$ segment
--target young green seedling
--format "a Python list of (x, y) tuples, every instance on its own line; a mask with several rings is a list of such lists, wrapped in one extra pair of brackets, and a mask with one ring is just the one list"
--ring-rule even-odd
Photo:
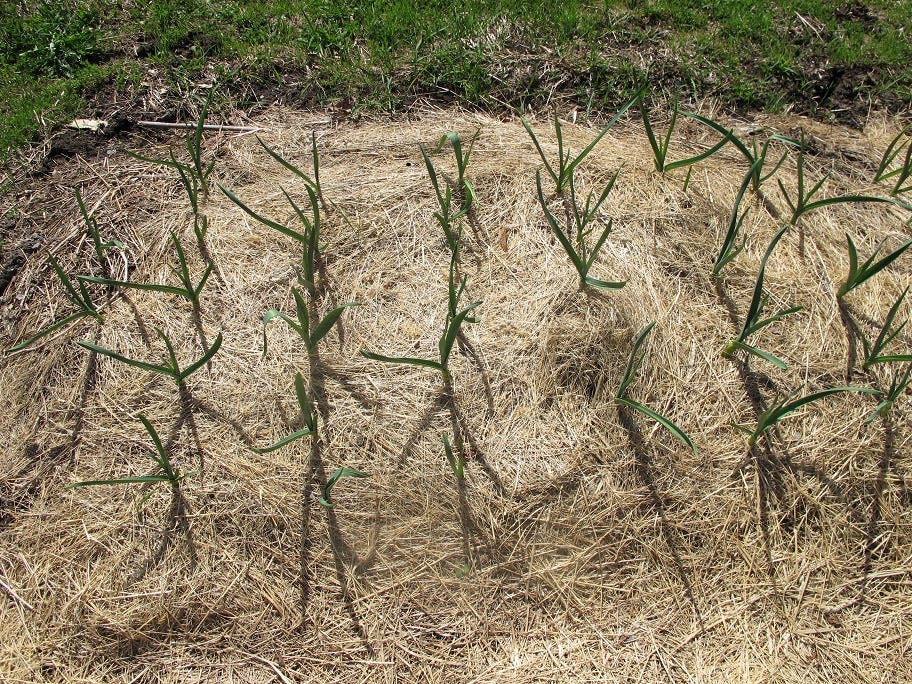
[(319, 172), (319, 157), (316, 138), (316, 132), (312, 130), (312, 151), (313, 179), (304, 173), (301, 169), (284, 158), (257, 136), (257, 140), (262, 147), (279, 163), (284, 167), (302, 179), (307, 187), (311, 188), (319, 199), (325, 209), (327, 204), (324, 200)]
[(441, 436), (447, 461), (457, 481), (462, 482), (464, 478), (465, 458), (464, 454), (461, 449), (458, 455), (455, 455), (448, 436), (442, 432)]
[[(482, 302), (474, 302), (460, 312), (459, 303), (466, 288), (467, 276), (458, 277), (458, 269), (462, 226), (458, 221), (468, 210), (464, 208), (454, 215), (450, 214), (452, 194), (449, 187), (442, 193), (435, 170), (426, 152), (422, 146), (421, 151), (441, 209), (435, 216), (442, 227), (447, 244), (451, 252), (448, 276), (448, 289), (447, 314), (444, 330), (438, 342), (438, 360), (434, 360), (411, 357), (393, 357), (376, 354), (362, 349), (361, 354), (367, 358), (388, 363), (397, 363), (429, 367), (441, 372), (445, 387), (448, 386), (451, 379), (448, 362), (463, 323), (476, 323), (477, 319), (469, 315)], [(468, 155), (464, 159), (467, 164)]]
[(321, 257), (319, 244), (321, 223), (318, 201), (314, 191), (308, 185), (306, 189), (311, 205), (313, 220), (308, 219), (303, 212), (290, 196), (285, 195), (305, 229), (306, 240), (303, 245), (304, 251), (302, 263), (303, 274), (303, 283), (312, 297), (316, 295), (316, 276), (319, 266)]
[(478, 322), (470, 313), (482, 303), (476, 302), (471, 304), (463, 310), (459, 311), (459, 301), (465, 289), (467, 279), (464, 275), (457, 284), (456, 268), (458, 251), (451, 254), (448, 283), (448, 310), (443, 333), (438, 342), (439, 360), (433, 360), (410, 357), (392, 357), (378, 354), (362, 349), (361, 354), (369, 359), (388, 363), (413, 365), (427, 367), (440, 371), (445, 383), (449, 383), (450, 377), (448, 361), (462, 324)]
[(200, 250), (207, 261), (211, 261), (205, 240), (208, 227), (208, 219), (199, 206), (207, 201), (210, 187), (209, 180), (215, 165), (214, 159), (207, 164), (203, 161), (202, 139), (209, 106), (214, 90), (211, 90), (201, 109), (191, 134), (186, 138), (185, 145), (190, 160), (189, 164), (178, 161), (174, 154), (173, 150), (169, 150), (169, 159), (147, 157), (138, 153), (127, 151), (128, 155), (142, 161), (175, 169), (190, 203), (193, 216), (193, 228)]
[(637, 94), (617, 112), (607, 124), (602, 128), (594, 139), (575, 157), (571, 160), (570, 150), (564, 147), (561, 125), (556, 113), (554, 117), (555, 132), (558, 144), (558, 159), (556, 168), (550, 163), (535, 134), (525, 119), (521, 119), (523, 125), (530, 136), (534, 145), (544, 164), (546, 170), (556, 186), (556, 192), (560, 197), (569, 188), (574, 172), (577, 167), (611, 128), (639, 99), (641, 95)]
[[(577, 202), (575, 182), (571, 182), (569, 186), (570, 195), (569, 204), (574, 224), (577, 249), (579, 254), (585, 258), (589, 251), (584, 241), (594, 230), (588, 226), (595, 220), (602, 205), (613, 188), (620, 172), (620, 168), (605, 186), (600, 195), (596, 198), (595, 193), (591, 191), (588, 195), (584, 207)], [(601, 235), (598, 242), (599, 249), (604, 241)], [(611, 220), (606, 232), (610, 233)], [(594, 248), (592, 252), (598, 251)]]
[(101, 346), (85, 340), (78, 340), (77, 344), (85, 348), (136, 368), (171, 377), (180, 389), (184, 388), (187, 378), (209, 362), (219, 349), (222, 343), (222, 333), (218, 334), (209, 349), (204, 352), (203, 356), (185, 368), (181, 368), (171, 341), (161, 330), (156, 331), (164, 342), (168, 355), (168, 364), (155, 364), (130, 358)]
[(755, 162), (745, 175), (735, 199), (727, 233), (713, 267), (712, 278), (716, 280), (724, 267), (740, 254), (743, 250), (746, 242), (746, 237), (738, 243), (738, 237), (744, 221), (749, 211), (749, 207), (745, 209), (743, 214), (740, 210), (740, 205), (753, 176), (755, 171), (755, 165), (760, 162)]
[(317, 437), (317, 413), (313, 405), (312, 399), (306, 388), (305, 382), (301, 373), (296, 373), (294, 382), (296, 395), (304, 425), (303, 429), (294, 432), (266, 447), (252, 449), (255, 453), (262, 454), (276, 450), (298, 439), (308, 436)]
[(388, 363), (413, 365), (427, 367), (440, 371), (446, 382), (450, 377), (448, 361), (462, 322), (475, 322), (467, 315), (482, 302), (476, 302), (457, 314), (456, 317), (447, 316), (447, 322), (443, 334), (438, 342), (439, 361), (412, 357), (394, 357), (377, 354), (362, 349), (361, 354), (369, 359)]
[(106, 251), (113, 248), (122, 249), (124, 244), (116, 240), (102, 242), (100, 231), (96, 220), (91, 216), (84, 203), (80, 190), (77, 186), (74, 190), (77, 203), (83, 218), (84, 223), (92, 240), (97, 260), (103, 274), (107, 276), (108, 270), (105, 255)]
[(773, 238), (761, 262), (757, 277), (751, 302), (741, 332), (725, 346), (723, 354), (728, 357), (732, 356), (738, 349), (754, 355), (767, 361), (781, 369), (787, 369), (786, 364), (776, 356), (753, 346), (747, 343), (747, 338), (765, 327), (775, 322), (800, 311), (802, 307), (792, 307), (781, 311), (767, 318), (761, 318), (769, 297), (763, 291), (766, 264), (775, 247), (788, 228), (786, 225)]
[(98, 322), (103, 322), (103, 317), (94, 303), (84, 282), (78, 278), (75, 287), (72, 281), (64, 272), (57, 261), (52, 255), (48, 259), (64, 289), (65, 296), (77, 307), (77, 311), (49, 325), (24, 341), (9, 348), (7, 352), (15, 352), (23, 349), (31, 345), (40, 339), (58, 330), (79, 319), (89, 317), (95, 318)]
[(303, 226), (303, 231), (299, 232), (285, 225), (264, 217), (250, 208), (232, 192), (222, 186), (219, 186), (223, 193), (246, 213), (259, 222), (299, 242), (303, 248), (302, 271), (302, 282), (312, 297), (316, 295), (316, 282), (315, 277), (319, 267), (320, 253), (319, 247), (320, 231), (320, 214), (317, 196), (314, 189), (309, 185), (304, 185), (310, 201), (313, 218), (309, 218), (283, 188), (283, 194)]
[(780, 178), (776, 180), (783, 197), (791, 211), (790, 224), (796, 225), (801, 216), (813, 210), (834, 204), (871, 202), (896, 203), (892, 198), (853, 194), (836, 196), (817, 200), (812, 200), (829, 177), (828, 173), (808, 190), (805, 183), (804, 168), (805, 157), (804, 153), (805, 147), (802, 140), (797, 159), (797, 193), (793, 201)]
[(192, 175), (200, 185), (204, 199), (208, 196), (209, 188), (208, 179), (215, 165), (214, 159), (207, 166), (202, 159), (202, 137), (209, 106), (215, 89), (211, 89), (200, 111), (193, 134), (187, 139), (186, 146), (193, 164), (192, 169)]
[(595, 218), (598, 211), (614, 184), (618, 174), (617, 172), (592, 206), (593, 193), (588, 198), (585, 207), (580, 211), (576, 201), (572, 178), (569, 186), (570, 192), (570, 202), (575, 225), (575, 240), (571, 240), (568, 232), (561, 228), (555, 217), (548, 208), (542, 189), (540, 170), (536, 175), (538, 197), (546, 218), (548, 225), (562, 246), (579, 274), (580, 280), (580, 290), (584, 289), (587, 285), (606, 290), (615, 290), (623, 288), (627, 281), (614, 282), (600, 280), (589, 276), (588, 274), (613, 227), (613, 221), (609, 220), (590, 249), (587, 244), (586, 240), (593, 230), (589, 225)]
[[(912, 191), (912, 183), (902, 185), (912, 176), (912, 144), (908, 141), (900, 142), (904, 136), (908, 138), (912, 132), (912, 128), (906, 127), (891, 142), (883, 156), (874, 178), (874, 182), (880, 182), (891, 179), (896, 178), (889, 194), (894, 197), (904, 193)], [(902, 152), (905, 147), (905, 154), (900, 165), (896, 168), (888, 171), (887, 169)]]
[(266, 328), (272, 320), (279, 318), (287, 323), (301, 338), (304, 342), (308, 351), (313, 351), (319, 343), (331, 329), (346, 308), (361, 305), (356, 302), (347, 303), (330, 311), (311, 329), (311, 323), (306, 303), (297, 288), (292, 287), (292, 292), (295, 300), (297, 321), (293, 320), (289, 315), (277, 310), (268, 310), (263, 317), (263, 353), (266, 354), (267, 346)]
[(136, 484), (147, 484), (157, 482), (168, 482), (173, 489), (178, 489), (182, 481), (194, 473), (182, 473), (177, 467), (173, 466), (158, 434), (148, 419), (140, 413), (139, 418), (152, 440), (155, 450), (150, 456), (158, 467), (158, 472), (149, 475), (118, 478), (82, 481), (67, 486), (72, 489), (90, 486), (105, 485)]
[(473, 205), (475, 198), (475, 193), (465, 174), (474, 144), (477, 139), (480, 129), (480, 127), (470, 139), (467, 148), (463, 153), (462, 142), (458, 133), (451, 131), (446, 132), (440, 139), (440, 144), (443, 144), (444, 140), (448, 140), (451, 144), (453, 148), (457, 166), (457, 186), (463, 190), (465, 203), (467, 207)]
[(773, 403), (761, 416), (753, 430), (741, 425), (734, 426), (748, 435), (748, 446), (753, 447), (762, 435), (784, 418), (798, 409), (804, 406), (834, 394), (846, 392), (857, 392), (875, 395), (882, 395), (880, 391), (871, 388), (854, 386), (844, 386), (821, 390), (797, 399), (792, 399), (798, 392), (793, 393)]
[(885, 242), (881, 241), (868, 259), (859, 265), (857, 250), (852, 238), (846, 233), (849, 257), (849, 270), (846, 280), (840, 287), (837, 293), (837, 299), (842, 300), (848, 293), (862, 284), (888, 266), (912, 245), (912, 240), (908, 241), (876, 262), (875, 260)]
[(868, 417), (866, 422), (870, 423), (877, 417), (885, 418), (893, 407), (896, 401), (907, 391), (912, 381), (912, 362), (906, 366), (904, 371), (899, 370), (895, 370), (891, 382), (889, 390), (883, 393), (881, 401), (875, 409), (873, 413)]
[(656, 323), (652, 321), (639, 334), (634, 344), (620, 385), (615, 397), (615, 403), (633, 409), (657, 422), (692, 451), (696, 455), (697, 449), (688, 435), (670, 420), (651, 408), (631, 399), (627, 395), (628, 391), (645, 359), (645, 350), (641, 355), (639, 351), (649, 333)]
[(333, 508), (334, 506), (330, 499), (331, 491), (341, 478), (365, 478), (370, 476), (368, 474), (349, 467), (340, 467), (333, 471), (326, 483), (323, 494), (318, 500), (321, 505), (327, 508)]
[[(454, 151), (457, 169), (457, 176), (456, 187), (461, 191), (463, 208), (459, 216), (468, 212), (475, 200), (474, 190), (465, 175), (473, 147), (480, 129), (472, 136), (466, 149), (463, 150), (462, 141), (458, 133), (448, 130), (439, 140), (433, 152), (437, 153), (448, 140)], [(422, 154), (437, 195), (439, 203), (443, 209), (444, 198), (440, 191), (433, 167), (423, 146), (420, 146)], [(450, 201), (447, 197), (447, 206)]]
[[(695, 120), (715, 130), (724, 136), (728, 136), (733, 145), (740, 151), (751, 167), (750, 182), (753, 192), (759, 192), (762, 183), (771, 178), (782, 165), (788, 157), (788, 146), (797, 147), (801, 145), (800, 141), (788, 137), (775, 134), (767, 138), (762, 146), (758, 146), (756, 138), (752, 136), (750, 148), (734, 134), (732, 130), (709, 118), (692, 112), (681, 112), (686, 116)], [(763, 173), (770, 147), (773, 142), (778, 142), (787, 146), (785, 151), (769, 172)]]
[(173, 231), (171, 233), (171, 240), (177, 254), (178, 266), (171, 269), (181, 283), (182, 287), (151, 283), (140, 283), (129, 281), (122, 281), (106, 278), (91, 276), (78, 276), (79, 280), (108, 286), (159, 292), (180, 296), (190, 301), (195, 312), (200, 310), (200, 295), (213, 269), (212, 263), (208, 263), (206, 269), (198, 282), (194, 284), (191, 277), (186, 255), (180, 241)]
[(912, 362), (912, 354), (884, 354), (885, 348), (898, 337), (908, 322), (904, 321), (893, 329), (893, 322), (910, 288), (906, 288), (891, 307), (883, 324), (879, 330), (878, 335), (872, 344), (863, 334), (861, 338), (865, 353), (864, 360), (862, 366), (864, 370), (868, 370), (873, 364), (896, 362)]
[(688, 167), (686, 176), (682, 186), (682, 193), (686, 195), (692, 175), (693, 167), (692, 167)]
[(649, 114), (643, 94), (640, 94), (639, 105), (642, 119), (650, 146), (653, 152), (655, 169), (661, 174), (678, 168), (689, 167), (713, 155), (728, 143), (731, 138), (731, 132), (726, 132), (722, 140), (712, 147), (700, 154), (684, 159), (673, 162), (668, 162), (668, 153), (671, 138), (679, 113), (677, 101), (674, 105), (672, 115), (666, 135), (661, 141), (657, 139), (649, 118)]
[[(458, 270), (460, 255), (460, 238), (462, 230), (462, 224), (456, 230), (448, 234), (448, 242), (452, 239), (450, 243), (451, 251), (451, 257), (448, 272), (448, 314), (450, 318), (455, 318), (459, 315), (458, 306), (460, 300), (465, 290), (467, 279), (466, 275), (460, 278)], [(477, 319), (473, 317), (466, 317), (463, 322), (472, 323), (476, 323)]]
[(440, 208), (434, 215), (441, 227), (451, 252), (458, 251), (461, 228), (458, 223), (468, 213), (471, 203), (468, 199), (460, 210), (452, 214), (452, 191), (448, 185), (441, 191), (436, 171), (424, 147), (419, 146)]
[(200, 198), (204, 201), (208, 197), (209, 187), (209, 178), (215, 166), (215, 159), (207, 164), (202, 159), (202, 140), (208, 108), (214, 91), (210, 90), (209, 95), (203, 105), (192, 132), (186, 139), (185, 144), (191, 163), (187, 164), (177, 161), (174, 155), (173, 150), (169, 151), (169, 159), (147, 157), (134, 152), (127, 151), (128, 155), (142, 161), (172, 168), (177, 170), (181, 183), (188, 197), (194, 216), (200, 215), (199, 208)]
[[(748, 161), (756, 160), (757, 166), (752, 177), (752, 189), (758, 193), (762, 184), (773, 176), (788, 158), (789, 147), (800, 147), (800, 141), (790, 137), (773, 134), (763, 142), (762, 147), (758, 147), (756, 138), (751, 139), (752, 155), (747, 156)], [(765, 168), (770, 146), (774, 142), (779, 142), (787, 147), (770, 171), (764, 175), (762, 170)]]

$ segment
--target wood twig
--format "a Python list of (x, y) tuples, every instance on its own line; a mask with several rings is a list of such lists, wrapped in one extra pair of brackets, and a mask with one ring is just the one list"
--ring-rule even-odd
[[(267, 131), (268, 129), (262, 127), (258, 127), (227, 125), (204, 124), (202, 130), (221, 132), (232, 132), (249, 133)], [(191, 123), (168, 122), (146, 121), (140, 120), (136, 125), (149, 128), (178, 129), (195, 129), (198, 125)]]

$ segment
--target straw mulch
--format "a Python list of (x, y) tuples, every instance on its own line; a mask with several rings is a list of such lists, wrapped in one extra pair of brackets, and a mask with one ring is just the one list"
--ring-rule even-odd
[[(846, 232), (865, 258), (882, 239), (892, 249), (909, 237), (908, 212), (889, 204), (833, 205), (810, 214), (784, 236), (766, 268), (769, 313), (800, 304), (804, 311), (764, 329), (753, 342), (788, 362), (788, 371), (751, 357), (747, 376), (719, 352), (737, 330), (709, 277), (746, 164), (732, 146), (687, 172), (655, 173), (642, 126), (634, 121), (613, 127), (576, 172), (581, 196), (621, 174), (601, 214), (615, 224), (592, 275), (628, 283), (621, 291), (581, 294), (574, 269), (547, 227), (534, 187), (541, 161), (519, 121), (437, 111), (409, 121), (313, 126), (314, 117), (278, 110), (261, 120), (264, 142), (309, 173), (311, 132), (316, 129), (325, 200), (320, 312), (354, 301), (319, 347), (313, 370), (302, 340), (281, 320), (270, 323), (264, 353), (262, 313), (275, 308), (292, 315), (302, 250), (290, 239), (254, 221), (214, 187), (206, 205), (207, 247), (218, 267), (203, 291), (199, 327), (186, 300), (157, 292), (91, 290), (103, 307), (104, 324), (83, 320), (3, 360), (0, 375), (0, 679), (6, 682), (591, 681), (912, 682), (912, 542), (909, 399), (900, 399), (889, 421), (864, 422), (878, 401), (865, 394), (834, 395), (781, 422), (759, 464), (734, 425), (757, 422), (747, 385), (753, 382), (764, 400), (846, 384), (848, 341), (834, 294), (847, 271)], [(171, 230), (182, 238), (195, 278), (204, 271), (185, 198), (173, 172), (113, 152), (102, 161), (62, 163), (18, 204), (22, 225), (41, 226), (44, 247), (29, 257), (2, 298), (4, 349), (71, 311), (45, 257), (53, 253), (68, 274), (99, 272), (70, 187), (78, 184), (105, 237), (124, 243), (106, 256), (114, 278), (176, 285)], [(432, 148), (445, 130), (478, 135), (468, 171), (478, 202), (464, 225), (461, 272), (468, 277), (463, 303), (482, 302), (452, 358), (452, 394), (432, 369), (368, 361), (358, 351), (434, 358), (445, 319), (449, 253), (433, 214), (437, 207), (418, 146)], [(805, 135), (812, 148), (804, 167), (811, 184), (831, 172), (823, 193), (876, 192), (869, 178), (898, 123), (873, 119), (862, 133), (783, 117), (728, 125)], [(214, 178), (262, 215), (295, 226), (283, 189), (309, 212), (303, 182), (272, 159), (251, 135), (207, 135), (204, 155), (217, 159)], [(764, 184), (766, 203), (747, 193), (746, 250), (725, 270), (723, 290), (737, 318), (747, 311), (759, 262), (787, 210), (773, 178)], [(88, 339), (131, 358), (160, 363), (167, 357), (156, 328), (170, 337), (184, 366), (200, 356), (200, 338), (225, 340), (210, 366), (191, 376), (184, 415), (173, 380), (89, 353), (74, 341)], [(847, 298), (861, 331), (868, 334), (912, 279), (912, 258), (905, 256)], [(644, 362), (629, 396), (662, 412), (692, 437), (697, 455), (641, 414), (620, 415), (613, 399), (637, 333), (653, 320)], [(166, 484), (67, 488), (73, 482), (155, 472), (139, 413), (149, 417), (187, 477), (177, 498)], [(252, 452), (302, 427), (292, 378), (318, 378), (321, 440), (302, 439), (266, 455)], [(706, 149), (716, 134), (682, 121), (672, 143), (672, 158)], [(339, 465), (363, 470), (370, 478), (341, 480), (332, 492), (333, 510), (317, 503), (323, 481)], [(441, 433), (466, 447), (465, 483), (460, 487), (445, 459)], [(578, 152), (596, 131), (567, 123), (564, 143)], [(532, 124), (552, 160), (558, 154), (553, 129), (545, 118)], [(453, 178), (455, 167), (449, 146), (431, 155), (440, 174)], [(130, 145), (148, 155), (166, 156), (168, 145), (134, 139)], [(884, 385), (889, 375), (854, 371), (853, 384)], [(776, 175), (794, 193), (796, 164), (792, 156)], [(910, 349), (904, 332), (894, 350)]]

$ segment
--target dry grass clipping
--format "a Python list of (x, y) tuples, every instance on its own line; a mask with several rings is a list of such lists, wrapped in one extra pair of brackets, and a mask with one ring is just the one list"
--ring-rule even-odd
[[(320, 452), (325, 473), (342, 464), (367, 471), (370, 479), (342, 481), (331, 512), (304, 496), (311, 478), (306, 440), (261, 457), (252, 452), (300, 426), (291, 379), (308, 368), (304, 346), (283, 324), (269, 326), (269, 353), (262, 355), (262, 313), (274, 307), (291, 313), (300, 248), (249, 218), (217, 191), (208, 199), (209, 247), (220, 271), (202, 294), (205, 335), (225, 337), (211, 368), (191, 377), (198, 448), (187, 425), (175, 437), (175, 461), (185, 470), (202, 469), (183, 484), (187, 527), (176, 524), (167, 487), (64, 488), (73, 481), (149, 472), (148, 439), (134, 415), (142, 411), (164, 435), (178, 417), (174, 383), (102, 357), (87, 368), (87, 353), (71, 342), (83, 337), (135, 358), (160, 361), (164, 347), (147, 332), (159, 327), (171, 336), (184, 363), (199, 356), (188, 305), (170, 296), (133, 291), (106, 304), (104, 326), (82, 322), (2, 362), (0, 408), (0, 677), (5, 681), (426, 681), (431, 682), (672, 681), (855, 682), (912, 680), (912, 547), (908, 401), (897, 406), (890, 460), (884, 462), (884, 425), (863, 423), (876, 402), (863, 395), (835, 396), (785, 421), (774, 441), (779, 465), (761, 478), (733, 424), (756, 420), (740, 376), (719, 352), (735, 330), (708, 277), (745, 164), (732, 147), (695, 168), (686, 193), (682, 173), (656, 175), (641, 126), (619, 125), (606, 136), (578, 172), (581, 187), (596, 187), (624, 165), (604, 211), (616, 224), (592, 275), (629, 284), (606, 297), (581, 294), (573, 268), (548, 230), (534, 191), (540, 161), (520, 123), (445, 111), (413, 120), (318, 129), (324, 195), (339, 207), (324, 217), (327, 292), (320, 309), (356, 300), (321, 346), (326, 400)], [(844, 232), (851, 233), (865, 256), (883, 238), (894, 246), (908, 236), (907, 215), (895, 207), (836, 205), (804, 217), (805, 253), (792, 230), (779, 245), (766, 270), (771, 306), (803, 305), (805, 311), (765, 330), (756, 342), (790, 363), (786, 373), (753, 361), (765, 395), (844, 384), (847, 342), (833, 296), (847, 268)], [(169, 231), (179, 231), (192, 254), (192, 224), (175, 178), (167, 171), (115, 154), (103, 166), (72, 162), (23, 208), (26, 217), (44, 215), (45, 242), (70, 274), (87, 271), (91, 254), (69, 186), (78, 183), (106, 236), (126, 244), (111, 261), (121, 278), (171, 283)], [(448, 252), (432, 214), (436, 207), (417, 144), (433, 145), (445, 129), (479, 135), (468, 171), (479, 201), (464, 231), (463, 266), (481, 321), (464, 327), (466, 343), (453, 357), (454, 404), (442, 400), (434, 371), (367, 361), (358, 350), (433, 358), (445, 317)], [(805, 165), (810, 178), (832, 171), (826, 192), (863, 191), (895, 124), (874, 121), (861, 134), (785, 118), (761, 122), (782, 134), (804, 130), (818, 152)], [(302, 182), (273, 161), (250, 136), (208, 138), (218, 181), (268, 217), (292, 220), (280, 188), (306, 203)], [(66, 312), (43, 250), (31, 258), (4, 296), (5, 347)], [(635, 333), (651, 320), (657, 321), (633, 396), (663, 412), (690, 434), (700, 451), (696, 457), (641, 416), (624, 429), (613, 401)], [(724, 272), (737, 311), (745, 312), (760, 259), (779, 223), (750, 195), (747, 250)], [(904, 258), (850, 296), (854, 310), (878, 320), (910, 280), (910, 259)], [(265, 141), (302, 168), (309, 168), (309, 118), (284, 111), (273, 113)], [(456, 430), (470, 442), (464, 490), (458, 488), (445, 460), (439, 434)], [(713, 142), (706, 130), (683, 123), (671, 151), (680, 156)], [(595, 131), (565, 124), (567, 144), (581, 150)], [(447, 148), (433, 156), (439, 172), (454, 173), (453, 158)], [(553, 134), (543, 120), (535, 128), (553, 155)], [(777, 176), (793, 187), (794, 159)], [(771, 180), (765, 186), (770, 204), (782, 207)]]

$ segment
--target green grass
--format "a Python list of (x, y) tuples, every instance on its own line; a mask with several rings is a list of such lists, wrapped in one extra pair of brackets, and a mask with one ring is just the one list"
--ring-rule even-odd
[(609, 113), (634, 95), (646, 76), (668, 96), (717, 96), (728, 107), (778, 109), (790, 104), (800, 111), (844, 107), (848, 92), (900, 110), (912, 94), (912, 6), (890, 0), (865, 0), (852, 10), (826, 0), (652, 0), (645, 2), (626, 0), (493, 0), (464, 2), (281, 0), (273, 1), (153, 0), (149, 2), (104, 0), (18, 1), (0, 5), (0, 113), (7, 118), (0, 140), (3, 151), (37, 137), (74, 114), (111, 81), (132, 81), (154, 67), (169, 83), (185, 88), (200, 80), (204, 69), (213, 65), (230, 94), (283, 86), (283, 78), (301, 82), (298, 98), (317, 106), (335, 102), (353, 111), (399, 111), (420, 98), (458, 102), (487, 109), (541, 109), (558, 93), (564, 106), (577, 105), (588, 112)]

